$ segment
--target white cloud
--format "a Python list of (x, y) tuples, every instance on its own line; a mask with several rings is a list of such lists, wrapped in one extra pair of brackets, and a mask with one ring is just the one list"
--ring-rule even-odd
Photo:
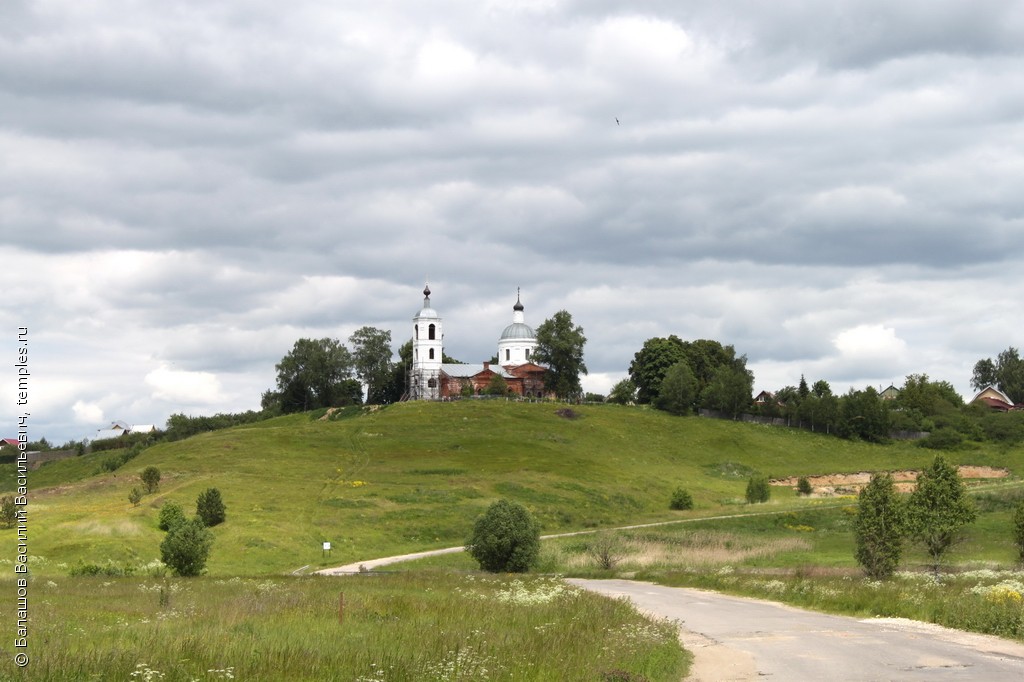
[(153, 397), (171, 403), (199, 405), (212, 405), (223, 399), (220, 382), (213, 373), (176, 370), (163, 365), (145, 375), (145, 381), (153, 390)]
[(81, 424), (99, 426), (104, 420), (104, 413), (102, 407), (94, 403), (77, 400), (72, 407), (76, 424)]

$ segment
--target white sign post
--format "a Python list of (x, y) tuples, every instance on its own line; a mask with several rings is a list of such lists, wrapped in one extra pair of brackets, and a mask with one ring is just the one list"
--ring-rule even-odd
[(331, 543), (328, 541), (324, 541), (323, 544), (323, 555), (326, 556), (330, 554), (331, 547)]

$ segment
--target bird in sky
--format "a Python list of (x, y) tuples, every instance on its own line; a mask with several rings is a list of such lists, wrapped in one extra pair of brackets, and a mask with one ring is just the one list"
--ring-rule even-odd
[(615, 119), (617, 125), (621, 125), (619, 120), (616, 116)]

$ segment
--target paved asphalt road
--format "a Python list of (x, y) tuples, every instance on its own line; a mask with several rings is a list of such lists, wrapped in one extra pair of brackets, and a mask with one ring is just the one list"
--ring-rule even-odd
[(684, 588), (673, 588), (625, 580), (593, 580), (569, 579), (571, 583), (602, 594), (627, 597), (642, 611), (680, 621), (682, 643), (696, 655), (689, 681), (718, 682), (726, 680), (845, 681), (907, 680), (912, 681), (970, 680), (980, 682), (1024, 682), (1024, 645), (993, 637), (966, 633), (903, 619), (862, 619), (809, 612), (780, 604)]

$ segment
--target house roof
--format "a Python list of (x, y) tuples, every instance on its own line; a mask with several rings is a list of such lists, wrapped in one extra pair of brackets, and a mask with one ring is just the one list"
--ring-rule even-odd
[(446, 363), (441, 366), (441, 371), (449, 377), (460, 378), (469, 378), (487, 371), (492, 372), (506, 378), (512, 378), (514, 377), (499, 365), (491, 364), (486, 368), (483, 363), (459, 364), (452, 364)]
[(138, 424), (130, 426), (130, 431), (133, 433), (146, 433), (151, 432), (156, 430), (155, 425), (151, 424)]
[(1010, 407), (1014, 406), (1013, 401), (1002, 391), (992, 384), (983, 389), (973, 398), (971, 402), (975, 402), (981, 400), (987, 402), (987, 399), (993, 399), (1004, 403)]
[(12, 438), (4, 438), (2, 440), (3, 444), (12, 446), (17, 447), (19, 443), (18, 439)]
[(119, 429), (101, 429), (97, 431), (92, 440), (101, 440), (113, 438), (118, 438), (124, 435), (126, 431)]

